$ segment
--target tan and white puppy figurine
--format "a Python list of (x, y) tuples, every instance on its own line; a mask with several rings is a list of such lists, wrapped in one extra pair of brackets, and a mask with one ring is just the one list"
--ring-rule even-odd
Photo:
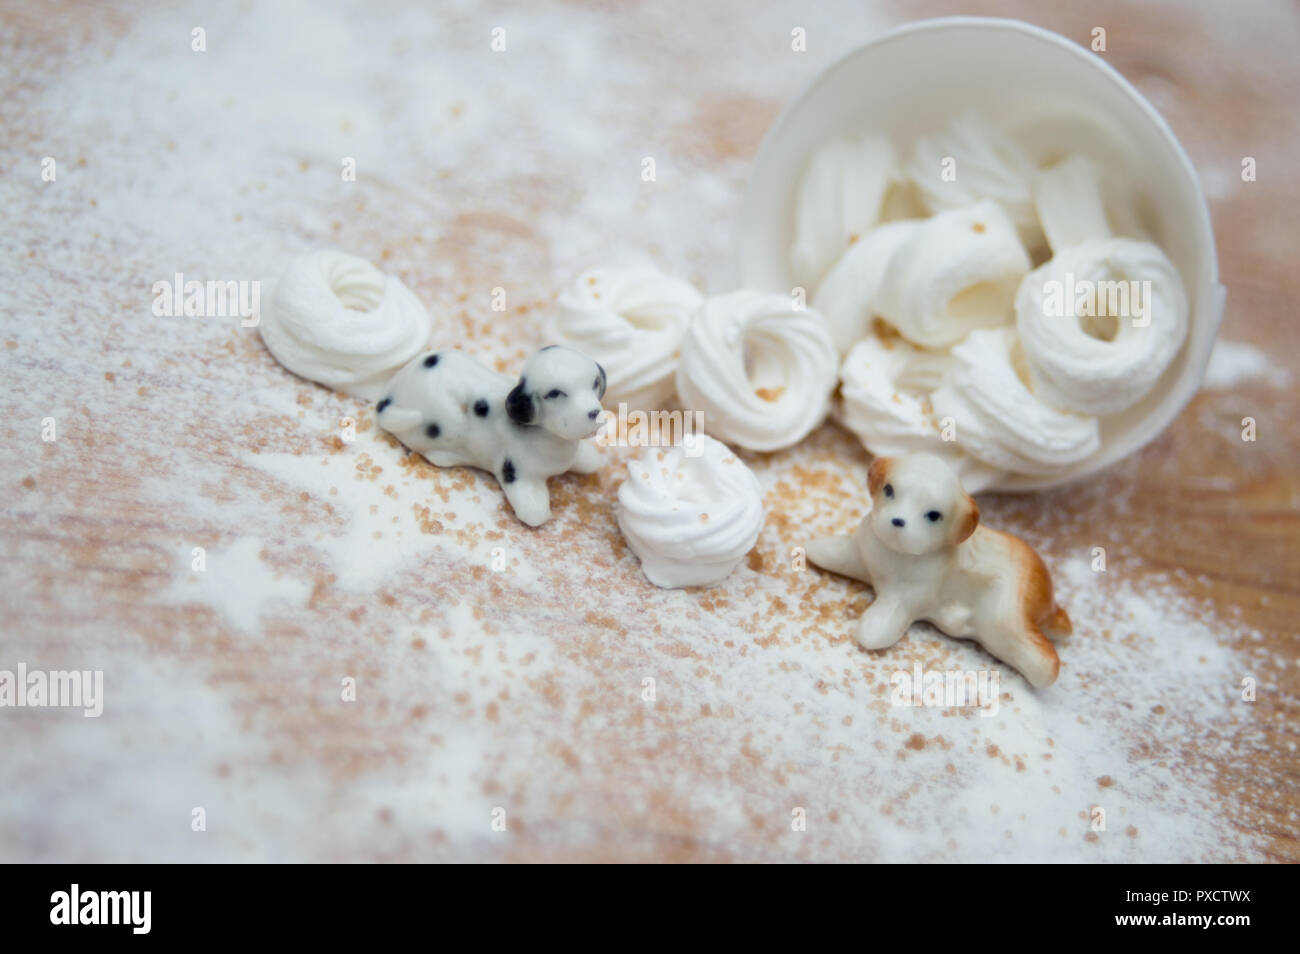
[(873, 460), (868, 481), (873, 507), (853, 534), (820, 538), (807, 546), (807, 558), (822, 568), (869, 583), (877, 595), (860, 620), (857, 640), (865, 649), (882, 649), (896, 644), (913, 621), (928, 621), (951, 636), (976, 639), (990, 654), (1018, 669), (1035, 688), (1047, 687), (1056, 680), (1061, 662), (1047, 635), (1064, 636), (1073, 630), (1067, 613), (1055, 603), (1049, 572), (1033, 549), (1014, 536), (979, 526), (979, 509), (948, 464), (931, 454), (914, 454)]

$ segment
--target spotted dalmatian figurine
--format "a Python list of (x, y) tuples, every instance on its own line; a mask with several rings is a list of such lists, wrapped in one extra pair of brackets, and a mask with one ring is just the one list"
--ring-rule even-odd
[(600, 364), (570, 348), (549, 345), (527, 360), (518, 381), (493, 371), (458, 350), (441, 350), (418, 356), (396, 374), (377, 406), (378, 424), (438, 467), (473, 466), (493, 473), (520, 521), (538, 527), (551, 518), (547, 478), (569, 471), (584, 474), (596, 471), (601, 463), (599, 451), (587, 440), (597, 433), (606, 385), (606, 374)]

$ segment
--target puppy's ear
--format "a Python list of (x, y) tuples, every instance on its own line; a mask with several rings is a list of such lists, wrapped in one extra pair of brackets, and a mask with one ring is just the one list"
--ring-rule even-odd
[(873, 498), (879, 493), (881, 488), (887, 481), (892, 459), (887, 457), (877, 457), (869, 467), (868, 476), (868, 485), (869, 493)]
[(963, 494), (963, 502), (960, 517), (957, 526), (955, 543), (961, 543), (970, 537), (978, 526), (980, 516), (977, 504), (969, 494)]
[(599, 362), (595, 362), (599, 377), (598, 399), (603, 400), (606, 392), (607, 382), (607, 378), (605, 370)]
[(505, 400), (506, 411), (511, 420), (518, 424), (525, 425), (531, 424), (536, 414), (536, 408), (532, 394), (527, 390), (525, 377), (521, 377), (517, 385), (510, 391)]

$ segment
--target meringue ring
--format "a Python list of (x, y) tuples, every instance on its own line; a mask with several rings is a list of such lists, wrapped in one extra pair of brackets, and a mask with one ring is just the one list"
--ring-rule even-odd
[(890, 259), (875, 300), (875, 310), (912, 343), (929, 348), (946, 348), (958, 342), (974, 329), (1010, 324), (1017, 290), (1032, 265), (1013, 224), (999, 204), (985, 199), (968, 207), (942, 212), (917, 224), (902, 239)]
[(628, 463), (628, 477), (619, 487), (616, 514), (618, 525), (649, 581), (662, 588), (711, 585), (727, 577), (753, 547), (765, 522), (762, 487), (752, 471), (722, 443), (702, 434), (696, 434), (687, 446), (650, 447)]
[(938, 456), (955, 469), (968, 492), (978, 492), (996, 483), (1005, 473), (965, 453), (957, 442), (945, 439), (930, 396), (942, 384), (953, 363), (949, 354), (918, 349), (896, 336), (888, 337), (872, 334), (851, 349), (841, 368), (841, 405), (837, 418), (874, 456), (893, 456), (924, 452)]
[(811, 292), (829, 269), (855, 239), (877, 224), (888, 188), (897, 175), (897, 157), (892, 143), (884, 136), (870, 134), (855, 140), (838, 140), (825, 145), (812, 157), (801, 178), (796, 196), (794, 237), (790, 254), (792, 274), (797, 282)]
[(1033, 159), (1006, 133), (999, 130), (977, 113), (967, 113), (957, 117), (941, 130), (916, 140), (906, 165), (907, 175), (916, 186), (930, 211), (936, 213), (964, 207), (985, 199), (996, 201), (1013, 221), (1021, 239), (1029, 247), (1037, 246), (1043, 238), (1035, 210), (1031, 185), (1035, 170)]
[(1052, 405), (1105, 416), (1128, 409), (1149, 393), (1179, 351), (1188, 333), (1188, 302), (1179, 273), (1161, 249), (1151, 243), (1122, 238), (1090, 239), (1063, 249), (1024, 279), (1016, 299), (1016, 321), (1035, 392)]
[(1054, 252), (1090, 239), (1108, 238), (1114, 234), (1109, 222), (1103, 188), (1103, 172), (1096, 162), (1082, 155), (1071, 155), (1055, 165), (1036, 174), (1034, 181), (1034, 195), (1038, 217), (1049, 246)]
[(271, 354), (286, 368), (299, 376), (369, 401), (377, 400), (390, 378), (427, 346), (434, 320), (415, 295), (396, 277), (385, 274), (364, 259), (338, 251), (319, 250), (301, 256), (290, 263), (276, 286), (271, 307), (258, 328)]
[(827, 319), (837, 348), (842, 356), (867, 335), (876, 311), (876, 299), (894, 253), (904, 240), (920, 223), (910, 220), (899, 220), (875, 227), (853, 243), (823, 279), (811, 301), (812, 306)]
[(695, 317), (686, 336), (676, 381), (679, 398), (685, 409), (702, 412), (704, 429), (725, 441), (752, 450), (771, 451), (795, 445), (823, 421), (829, 411), (831, 394), (836, 386), (838, 355), (826, 321), (816, 310), (796, 307), (789, 296), (743, 290), (708, 298)]
[(681, 344), (692, 316), (704, 298), (690, 283), (669, 277), (650, 267), (617, 268), (611, 267), (585, 270), (561, 293), (546, 329), (550, 340), (580, 351), (603, 365), (607, 375), (607, 398), (614, 403), (623, 402), (633, 409), (654, 410), (671, 401)]
[(951, 351), (953, 364), (946, 381), (931, 395), (934, 411), (941, 421), (950, 416), (955, 426), (956, 442), (969, 454), (991, 466), (1022, 475), (1048, 476), (1095, 453), (1100, 445), (1099, 422), (1092, 416), (1058, 410), (1041, 401), (1024, 382), (1025, 375), (1014, 328), (978, 329)]

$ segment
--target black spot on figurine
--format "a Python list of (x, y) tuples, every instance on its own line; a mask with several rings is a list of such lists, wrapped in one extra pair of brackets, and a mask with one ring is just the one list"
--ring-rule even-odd
[(486, 399), (481, 398), (474, 403), (474, 411), (477, 416), (482, 417), (488, 416), (490, 410), (490, 406)]
[(430, 423), (425, 430), (427, 436), (431, 439), (437, 439), (440, 435), (440, 427), (435, 423)]
[(425, 358), (423, 362), (424, 367), (428, 368), (432, 368), (437, 365), (439, 358), (438, 354), (435, 353)]
[(504, 462), (502, 468), (502, 478), (505, 483), (512, 483), (516, 478), (516, 471), (513, 463), (508, 457)]
[(506, 398), (505, 405), (507, 413), (511, 420), (518, 424), (524, 425), (531, 424), (536, 412), (532, 396), (527, 390), (526, 379), (521, 376), (519, 382), (509, 393)]
[(377, 404), (377, 413), (382, 414), (385, 409), (391, 404), (391, 398), (386, 397)]

